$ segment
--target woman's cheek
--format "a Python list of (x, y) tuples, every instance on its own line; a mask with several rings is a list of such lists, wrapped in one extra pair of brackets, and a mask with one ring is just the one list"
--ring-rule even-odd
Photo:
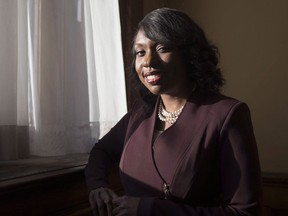
[(141, 74), (141, 68), (139, 62), (135, 62), (135, 69), (139, 77)]

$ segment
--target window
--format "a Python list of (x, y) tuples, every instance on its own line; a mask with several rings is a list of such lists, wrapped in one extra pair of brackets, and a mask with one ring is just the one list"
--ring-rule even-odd
[(80, 153), (88, 153), (95, 142), (113, 126), (126, 112), (126, 99), (119, 13), (118, 1), (66, 0), (10, 0), (0, 2), (0, 25), (2, 29), (8, 29), (0, 35), (1, 53), (0, 93), (1, 100), (0, 109), (0, 160), (7, 160), (23, 158), (34, 156), (53, 156)]

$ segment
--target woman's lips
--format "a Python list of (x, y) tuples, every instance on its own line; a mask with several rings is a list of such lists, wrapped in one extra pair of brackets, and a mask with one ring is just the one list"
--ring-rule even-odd
[(150, 84), (156, 84), (161, 78), (160, 74), (155, 74), (151, 75), (145, 76), (145, 80)]

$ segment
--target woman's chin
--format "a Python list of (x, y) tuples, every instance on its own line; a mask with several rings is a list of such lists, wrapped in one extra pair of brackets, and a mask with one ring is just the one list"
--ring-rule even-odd
[(153, 94), (156, 95), (160, 95), (162, 91), (162, 89), (160, 85), (152, 85), (154, 86), (149, 86), (148, 90)]

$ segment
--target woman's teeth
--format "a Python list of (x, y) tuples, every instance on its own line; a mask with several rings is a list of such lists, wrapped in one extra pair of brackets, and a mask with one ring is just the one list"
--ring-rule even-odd
[(147, 81), (149, 82), (153, 82), (157, 81), (160, 77), (159, 75), (150, 75), (146, 77)]

